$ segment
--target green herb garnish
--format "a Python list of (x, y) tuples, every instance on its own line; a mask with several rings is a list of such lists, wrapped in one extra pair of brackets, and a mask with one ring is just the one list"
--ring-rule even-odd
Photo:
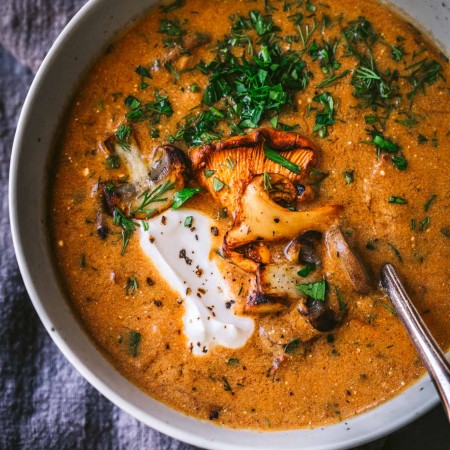
[(140, 65), (135, 69), (135, 72), (143, 78), (147, 78), (151, 79), (152, 77), (152, 76), (149, 71), (149, 69)]
[(128, 339), (128, 346), (130, 355), (134, 357), (138, 356), (140, 343), (141, 341), (141, 334), (138, 332), (134, 330), (130, 330), (129, 332)]
[(120, 209), (116, 207), (113, 212), (113, 224), (122, 228), (122, 232), (121, 232), (123, 244), (122, 246), (121, 255), (123, 256), (128, 245), (130, 239), (133, 234), (136, 230), (136, 227), (140, 226), (138, 222), (128, 219)]
[(333, 74), (334, 70), (338, 70), (341, 65), (335, 58), (336, 56), (336, 52), (339, 42), (336, 38), (332, 44), (330, 41), (325, 42), (321, 45), (317, 44), (315, 39), (311, 44), (308, 50), (308, 53), (311, 57), (313, 61), (318, 61), (323, 72), (323, 73), (327, 74), (329, 73)]
[(126, 293), (126, 295), (134, 295), (135, 292), (138, 288), (138, 282), (136, 277), (134, 276), (136, 275), (132, 275), (132, 276), (128, 278), (127, 282), (124, 288)]
[(409, 74), (406, 78), (413, 88), (407, 95), (407, 97), (410, 101), (410, 109), (416, 96), (420, 92), (425, 93), (425, 89), (427, 85), (431, 85), (435, 83), (439, 77), (444, 78), (441, 72), (443, 67), (435, 60), (430, 60), (426, 58), (407, 67), (406, 70), (410, 70)]
[(266, 158), (280, 165), (290, 171), (300, 176), (301, 171), (301, 167), (293, 163), (289, 160), (280, 155), (279, 153), (268, 146), (264, 144), (264, 153)]
[(347, 185), (352, 184), (354, 181), (354, 170), (345, 170), (343, 173), (344, 178)]
[(215, 172), (216, 174), (216, 170), (206, 170), (204, 173), (204, 174), (206, 178), (210, 178)]
[(298, 338), (294, 338), (284, 346), (284, 353), (287, 354), (292, 354), (297, 352), (300, 347), (301, 342), (300, 341)]
[(151, 124), (159, 123), (161, 116), (171, 117), (173, 113), (173, 110), (167, 96), (161, 95), (158, 90), (155, 89), (155, 101), (144, 104), (134, 96), (128, 96), (125, 100), (125, 105), (129, 107), (129, 111), (126, 115), (127, 119), (132, 122), (139, 122), (145, 120), (149, 120)]
[(308, 263), (305, 267), (297, 272), (297, 276), (298, 275), (304, 278), (308, 276), (311, 272), (315, 270), (315, 264), (313, 263)]
[(188, 216), (185, 218), (184, 225), (185, 227), (190, 228), (192, 226), (193, 220), (193, 216)]
[(401, 61), (405, 54), (405, 52), (403, 46), (399, 45), (400, 46), (391, 46), (391, 55), (393, 60), (397, 62)]
[(406, 200), (403, 198), (395, 196), (390, 196), (388, 200), (389, 203), (400, 204), (407, 204), (407, 200)]
[(313, 101), (318, 102), (323, 105), (323, 110), (316, 113), (316, 117), (315, 126), (312, 132), (318, 133), (318, 137), (326, 137), (328, 134), (328, 126), (333, 125), (335, 122), (334, 116), (335, 112), (334, 107), (334, 100), (331, 94), (327, 92), (323, 92), (323, 93), (313, 98)]
[(306, 295), (316, 300), (325, 301), (326, 292), (327, 288), (327, 284), (325, 279), (323, 279), (318, 282), (302, 284), (295, 286)]
[(213, 188), (214, 192), (218, 192), (220, 191), (226, 186), (224, 182), (223, 182), (219, 179), (216, 177), (214, 177), (213, 180)]
[(386, 303), (382, 301), (381, 302), (382, 306), (386, 309), (391, 313), (396, 316), (398, 315), (394, 308), (389, 305)]
[(378, 36), (372, 24), (364, 17), (360, 16), (357, 20), (349, 21), (347, 27), (344, 28), (343, 33), (347, 40), (351, 43), (364, 43), (370, 46), (374, 44), (377, 40)]
[(241, 361), (237, 358), (231, 358), (227, 361), (227, 365), (230, 366), (237, 366), (240, 362)]
[(158, 32), (167, 35), (163, 40), (165, 47), (172, 48), (176, 46), (182, 46), (182, 38), (186, 32), (183, 28), (187, 21), (179, 22), (181, 21), (176, 18), (171, 20), (167, 19), (161, 19)]
[(130, 212), (130, 215), (134, 215), (137, 213), (145, 214), (147, 218), (158, 209), (156, 208), (148, 209), (149, 204), (165, 202), (169, 199), (163, 196), (166, 192), (173, 190), (175, 186), (175, 182), (171, 182), (167, 180), (162, 184), (150, 191), (149, 188), (137, 197), (142, 200), (141, 204), (136, 208)]
[(130, 146), (131, 127), (126, 125), (121, 125), (116, 132), (117, 142), (119, 146), (125, 150), (129, 150)]
[(105, 165), (107, 169), (116, 169), (120, 168), (120, 156), (118, 155), (109, 155), (106, 159)]
[(423, 220), (419, 222), (418, 226), (418, 230), (421, 232), (422, 232), (428, 229), (431, 221), (429, 216), (426, 216)]
[(174, 194), (174, 200), (172, 205), (172, 209), (176, 210), (187, 201), (195, 195), (199, 193), (200, 192), (202, 188), (198, 187), (193, 187), (195, 188), (184, 188)]
[(427, 212), (435, 201), (436, 201), (437, 196), (438, 195), (434, 194), (425, 202), (424, 207), (425, 212)]
[(333, 75), (324, 79), (323, 81), (319, 83), (316, 87), (322, 89), (322, 88), (326, 88), (334, 86), (339, 83), (339, 80), (343, 78), (349, 74), (351, 70), (346, 70), (341, 73), (337, 75)]

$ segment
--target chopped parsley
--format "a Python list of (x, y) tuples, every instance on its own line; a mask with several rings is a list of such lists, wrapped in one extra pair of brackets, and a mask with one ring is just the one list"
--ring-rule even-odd
[(316, 300), (325, 301), (325, 299), (327, 288), (327, 283), (325, 279), (323, 279), (318, 282), (302, 284), (295, 286), (306, 295)]
[(429, 228), (430, 224), (431, 221), (429, 216), (425, 216), (425, 218), (421, 221), (419, 222), (418, 226), (418, 230), (421, 232), (425, 231)]
[(155, 88), (155, 101), (143, 104), (140, 100), (133, 96), (128, 96), (123, 103), (130, 109), (126, 115), (126, 119), (132, 122), (140, 122), (145, 120), (149, 120), (150, 124), (154, 125), (160, 122), (161, 116), (171, 117), (173, 113), (173, 109), (167, 96), (163, 95)]
[(398, 204), (407, 204), (407, 200), (403, 199), (405, 198), (394, 196), (390, 196), (388, 200), (389, 203)]
[(134, 276), (136, 275), (132, 275), (132, 276), (128, 278), (127, 282), (124, 288), (125, 290), (126, 295), (134, 295), (134, 294), (138, 288), (138, 282), (136, 277)]
[(216, 170), (207, 170), (204, 172), (204, 176), (207, 178), (209, 178), (216, 173)]
[(391, 46), (391, 56), (394, 61), (399, 62), (401, 61), (405, 54), (405, 53), (404, 49), (402, 45), (397, 45), (399, 46)]
[(227, 361), (227, 365), (230, 366), (235, 366), (239, 365), (240, 361), (238, 358), (231, 358)]
[[(246, 129), (259, 127), (263, 121), (272, 119), (285, 107), (295, 107), (294, 100), (295, 93), (304, 90), (309, 82), (310, 74), (306, 69), (306, 63), (302, 60), (300, 51), (284, 50), (279, 44), (280, 38), (275, 32), (281, 30), (273, 23), (271, 15), (264, 15), (257, 11), (251, 11), (247, 17), (232, 16), (232, 33), (217, 44), (217, 57), (211, 62), (197, 64), (196, 69), (209, 76), (208, 83), (203, 93), (203, 109), (199, 112), (188, 115), (176, 134), (172, 139), (183, 141), (189, 146), (204, 144), (220, 138), (223, 132), (219, 124), (225, 121), (234, 134), (242, 134)], [(233, 52), (233, 47), (246, 47), (247, 51), (237, 58)]]
[(152, 77), (152, 76), (149, 71), (149, 69), (140, 65), (135, 69), (135, 72), (143, 78), (147, 78), (151, 79)]
[(434, 194), (425, 202), (424, 207), (425, 212), (427, 212), (436, 200), (438, 195)]
[(384, 152), (391, 154), (392, 156), (391, 160), (395, 167), (396, 167), (400, 170), (406, 170), (407, 166), (407, 161), (403, 154), (400, 150), (400, 146), (396, 143), (389, 139), (384, 136), (381, 132), (374, 128), (374, 129), (369, 132), (372, 138), (372, 141), (365, 141), (362, 143), (368, 144), (375, 145), (378, 157)]
[(182, 41), (183, 37), (186, 33), (183, 27), (187, 22), (186, 20), (182, 22), (176, 18), (171, 20), (167, 19), (161, 19), (158, 32), (165, 35), (163, 39), (164, 46), (169, 48), (173, 48), (176, 46), (182, 46)]
[(315, 270), (315, 264), (313, 263), (308, 263), (305, 267), (297, 272), (297, 275), (302, 276), (300, 277), (306, 278), (311, 272)]
[(328, 126), (333, 125), (335, 122), (334, 116), (335, 112), (334, 105), (334, 100), (331, 94), (327, 92), (323, 92), (323, 93), (313, 98), (313, 101), (318, 102), (323, 105), (323, 110), (316, 113), (316, 117), (315, 126), (313, 132), (317, 133), (319, 137), (326, 137), (328, 134)]
[(339, 42), (336, 38), (332, 44), (330, 41), (325, 42), (324, 41), (322, 45), (318, 45), (314, 39), (308, 50), (308, 53), (311, 57), (313, 61), (318, 61), (323, 72), (323, 73), (327, 74), (329, 73), (333, 74), (335, 69), (336, 71), (342, 65), (335, 59), (336, 55), (336, 50)]
[(141, 340), (141, 334), (138, 332), (134, 330), (130, 330), (128, 336), (128, 347), (130, 355), (134, 357), (137, 357), (139, 353), (139, 348)]
[(354, 181), (354, 170), (345, 170), (343, 173), (344, 178), (347, 185), (352, 184)]
[(226, 186), (224, 182), (223, 182), (219, 179), (216, 177), (214, 177), (213, 180), (213, 188), (214, 192), (218, 192), (220, 191)]
[(193, 188), (184, 188), (181, 190), (175, 193), (174, 198), (173, 204), (172, 205), (172, 209), (177, 210), (182, 205), (190, 199), (201, 191), (201, 187), (195, 187)]

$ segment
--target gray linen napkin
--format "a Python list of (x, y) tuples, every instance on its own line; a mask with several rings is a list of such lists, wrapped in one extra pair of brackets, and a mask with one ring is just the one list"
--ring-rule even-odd
[[(84, 4), (86, 0), (0, 0), (0, 199), (0, 356), (0, 449), (118, 449), (193, 450), (192, 446), (179, 442), (143, 425), (113, 405), (88, 384), (65, 359), (48, 336), (36, 315), (23, 285), (12, 247), (7, 207), (7, 185), (10, 155), (13, 137), (20, 110), (28, 88), (39, 65), (55, 38), (77, 10)], [(392, 449), (420, 449), (437, 450), (448, 449), (450, 431), (442, 410), (438, 407), (422, 419), (393, 435), (363, 447), (367, 450)]]

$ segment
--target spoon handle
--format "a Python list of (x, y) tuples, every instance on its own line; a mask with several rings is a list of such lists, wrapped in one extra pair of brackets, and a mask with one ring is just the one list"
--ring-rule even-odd
[(431, 334), (409, 297), (392, 264), (387, 264), (382, 267), (381, 274), (381, 284), (389, 297), (399, 316), (405, 326), (420, 357), (424, 365), (427, 369), (435, 385), (440, 396), (450, 422), (450, 366), (446, 359), (444, 354)]

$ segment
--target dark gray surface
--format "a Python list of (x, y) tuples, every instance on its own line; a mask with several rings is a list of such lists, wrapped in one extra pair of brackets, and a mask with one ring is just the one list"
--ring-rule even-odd
[[(69, 364), (55, 346), (41, 324), (25, 291), (17, 266), (12, 246), (7, 209), (7, 186), (10, 154), (15, 128), (23, 101), (35, 72), (49, 47), (66, 23), (85, 1), (81, 0), (0, 0), (0, 199), (0, 330), (0, 449), (7, 449), (114, 449), (168, 449), (191, 450), (195, 448), (179, 442), (146, 427), (113, 405), (88, 384)], [(410, 450), (450, 450), (450, 429), (440, 406), (411, 425), (388, 437), (363, 447), (367, 450)]]

